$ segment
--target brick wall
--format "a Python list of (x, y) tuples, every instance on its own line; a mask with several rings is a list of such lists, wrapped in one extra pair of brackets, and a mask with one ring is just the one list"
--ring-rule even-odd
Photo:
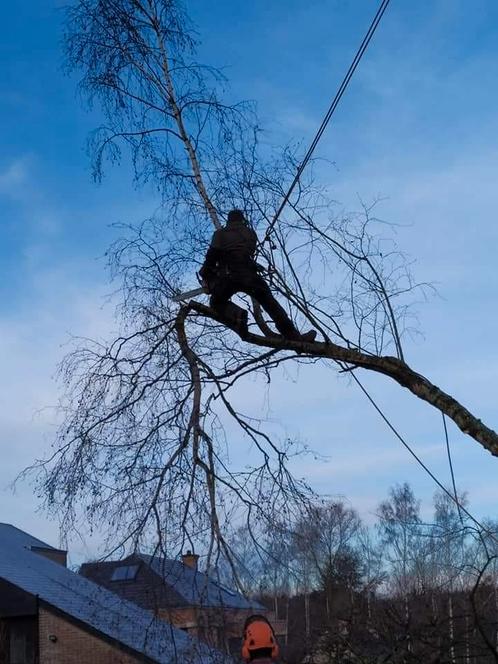
[[(225, 639), (236, 638), (242, 639), (243, 627), (246, 619), (256, 611), (247, 609), (195, 607), (160, 609), (158, 613), (158, 617), (189, 633), (202, 639), (210, 641), (209, 636), (213, 637), (218, 627), (221, 634), (221, 641), (216, 639), (211, 644), (222, 648)], [(265, 609), (256, 612), (265, 614), (272, 624), (278, 637), (284, 636), (286, 631), (286, 621), (277, 621), (273, 613)]]
[[(40, 607), (39, 614), (39, 642), (40, 664), (134, 664), (143, 663), (143, 659), (132, 656), (98, 637), (76, 626), (70, 622), (44, 608)], [(50, 640), (50, 635), (54, 635), (57, 639), (55, 643)]]
[(67, 551), (63, 550), (45, 547), (36, 546), (32, 546), (31, 549), (34, 552), (67, 568)]
[[(184, 607), (180, 608), (160, 609), (158, 613), (158, 617), (185, 631), (192, 637), (201, 639), (213, 647), (226, 652), (239, 653), (245, 619), (255, 612), (247, 609), (219, 608), (206, 608)], [(277, 636), (283, 641), (281, 634), (285, 634), (285, 623), (281, 621), (274, 621), (272, 613), (266, 610), (260, 611), (267, 615), (271, 622), (279, 627), (284, 627), (283, 632), (276, 632)]]

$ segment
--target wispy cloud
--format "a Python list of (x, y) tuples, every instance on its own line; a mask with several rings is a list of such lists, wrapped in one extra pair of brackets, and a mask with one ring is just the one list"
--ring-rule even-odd
[(57, 526), (36, 513), (39, 502), (25, 481), (12, 493), (11, 484), (20, 471), (48, 453), (58, 424), (57, 405), (62, 386), (56, 382), (56, 368), (66, 351), (70, 332), (100, 338), (108, 336), (113, 323), (110, 309), (101, 309), (106, 287), (74, 280), (69, 266), (51, 274), (39, 273), (36, 295), (27, 305), (11, 315), (0, 317), (0, 355), (2, 359), (2, 380), (0, 384), (0, 437), (3, 461), (0, 467), (0, 520), (9, 521), (15, 516), (15, 525), (46, 539), (50, 536), (53, 542), (58, 540)]
[(25, 186), (29, 179), (29, 173), (30, 157), (25, 156), (14, 159), (0, 170), (0, 194), (10, 198), (19, 199)]

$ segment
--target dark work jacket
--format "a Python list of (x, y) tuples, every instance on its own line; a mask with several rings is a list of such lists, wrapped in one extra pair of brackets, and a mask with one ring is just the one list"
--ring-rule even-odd
[(203, 265), (200, 271), (201, 277), (209, 281), (219, 274), (231, 274), (235, 276), (240, 273), (256, 272), (257, 268), (254, 258), (258, 241), (256, 233), (242, 221), (231, 221), (225, 227), (215, 231)]

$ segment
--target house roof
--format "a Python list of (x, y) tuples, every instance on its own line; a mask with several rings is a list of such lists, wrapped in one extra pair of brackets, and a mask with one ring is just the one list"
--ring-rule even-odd
[(168, 624), (157, 619), (149, 612), (79, 575), (33, 551), (31, 547), (53, 548), (11, 525), (0, 523), (0, 578), (37, 597), (45, 603), (105, 635), (160, 664), (173, 664), (180, 661), (201, 664), (227, 663), (231, 661), (220, 653), (209, 648)]
[(13, 526), (9, 524), (0, 523), (0, 546), (3, 542), (12, 547), (30, 548), (34, 547), (57, 550), (56, 548)]
[(225, 586), (206, 574), (179, 561), (143, 554), (136, 554), (130, 558), (138, 557), (143, 561), (170, 586), (179, 594), (187, 606), (196, 606), (254, 610), (261, 611), (266, 609), (254, 600), (248, 600), (240, 593)]
[[(256, 612), (265, 611), (265, 607), (253, 600), (249, 600), (238, 592), (225, 586), (214, 578), (178, 560), (172, 560), (161, 557), (135, 553), (122, 560), (85, 563), (80, 567), (80, 574), (118, 594), (147, 608), (158, 607), (165, 608), (192, 607), (237, 609)], [(149, 574), (142, 573), (144, 568), (148, 570)]]

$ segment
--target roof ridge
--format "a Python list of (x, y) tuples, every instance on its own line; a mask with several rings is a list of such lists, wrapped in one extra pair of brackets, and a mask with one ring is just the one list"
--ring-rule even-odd
[[(58, 550), (63, 550), (61, 549), (57, 549), (51, 545), (23, 530), (12, 524), (4, 522), (0, 522), (0, 528), (8, 528), (14, 531), (20, 535), (24, 536), (24, 538), (30, 542), (29, 546), (43, 546), (41, 547), (51, 549)], [(35, 545), (34, 542), (38, 543)]]

